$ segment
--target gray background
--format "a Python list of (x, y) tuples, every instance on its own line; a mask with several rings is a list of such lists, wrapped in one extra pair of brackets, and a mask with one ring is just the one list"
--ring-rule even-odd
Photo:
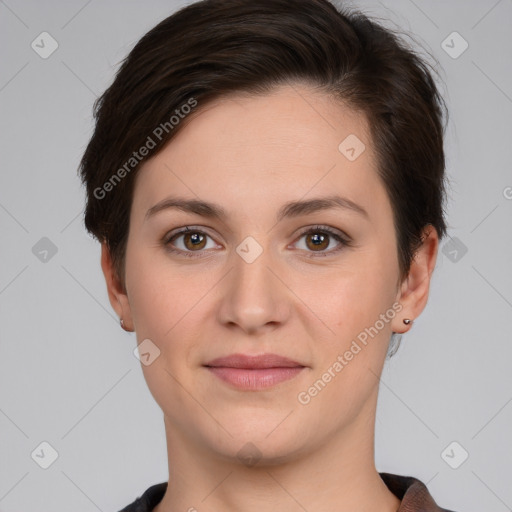
[[(0, 185), (0, 511), (118, 511), (151, 485), (168, 479), (163, 416), (146, 387), (139, 361), (134, 357), (135, 335), (123, 332), (109, 303), (100, 264), (100, 246), (82, 228), (84, 193), (75, 170), (92, 130), (92, 102), (111, 83), (116, 66), (145, 32), (185, 2), (167, 1), (0, 1), (0, 32), (3, 49), (0, 73), (0, 121), (2, 133)], [(512, 510), (512, 444), (510, 436), (512, 417), (512, 339), (512, 226), (512, 103), (511, 42), (512, 0), (452, 1), (400, 0), (383, 2), (356, 2), (365, 11), (409, 32), (430, 49), (443, 67), (444, 92), (451, 114), (446, 140), (447, 170), (451, 181), (448, 209), (449, 236), (440, 251), (427, 308), (404, 339), (398, 353), (387, 364), (383, 372), (376, 428), (376, 453), (378, 470), (413, 475), (425, 482), (439, 505), (462, 512)], [(30, 46), (46, 30), (60, 46), (45, 60)], [(39, 447), (46, 440), (59, 454), (48, 470), (39, 466), (50, 452)], [(449, 55), (461, 51), (463, 40), (447, 36), (456, 31), (469, 43), (468, 49), (456, 58)], [(470, 455), (456, 470), (447, 464), (460, 464), (465, 449)]]

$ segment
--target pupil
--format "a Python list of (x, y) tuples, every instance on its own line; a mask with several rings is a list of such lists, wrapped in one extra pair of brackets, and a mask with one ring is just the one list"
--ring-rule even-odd
[(314, 235), (313, 236), (313, 243), (315, 243), (317, 245), (321, 244), (325, 238), (324, 235), (320, 235), (316, 234)]

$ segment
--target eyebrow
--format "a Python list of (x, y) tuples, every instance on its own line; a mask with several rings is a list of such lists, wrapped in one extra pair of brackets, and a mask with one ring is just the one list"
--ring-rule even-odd
[[(369, 220), (369, 213), (361, 206), (347, 198), (335, 195), (331, 196), (306, 200), (292, 201), (285, 204), (281, 207), (277, 215), (277, 220), (280, 221), (286, 218), (292, 218), (321, 211), (335, 208), (355, 212)], [(176, 197), (169, 197), (159, 202), (147, 210), (145, 220), (164, 210), (171, 209), (175, 209), (209, 218), (221, 220), (227, 217), (225, 209), (218, 205), (206, 201), (193, 199), (187, 199)]]

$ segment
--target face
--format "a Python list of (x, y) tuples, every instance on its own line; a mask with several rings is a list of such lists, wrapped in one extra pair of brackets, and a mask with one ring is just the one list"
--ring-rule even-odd
[[(366, 431), (375, 408), (379, 379), (392, 331), (405, 332), (402, 318), (415, 318), (424, 305), (437, 245), (433, 244), (414, 268), (417, 280), (397, 286), (399, 271), (391, 203), (376, 172), (376, 159), (364, 116), (321, 94), (299, 85), (282, 87), (265, 96), (232, 96), (208, 105), (183, 128), (165, 149), (142, 165), (135, 184), (126, 254), (126, 294), (110, 289), (111, 303), (129, 326), (136, 330), (137, 343), (145, 341), (151, 364), (141, 366), (150, 391), (164, 412), (167, 428), (204, 450), (225, 457), (235, 457), (248, 442), (256, 446), (260, 457), (279, 461), (318, 448), (328, 439), (347, 437), (358, 426), (360, 432)], [(231, 369), (229, 361), (212, 370), (208, 362), (234, 354), (252, 356), (274, 354), (291, 360), (294, 367), (265, 369)], [(104, 254), (104, 270), (108, 272), (108, 257)]]

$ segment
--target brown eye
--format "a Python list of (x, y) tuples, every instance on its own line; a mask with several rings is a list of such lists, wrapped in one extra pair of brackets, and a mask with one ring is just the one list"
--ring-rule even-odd
[(200, 256), (202, 251), (218, 247), (210, 236), (201, 230), (191, 229), (188, 227), (167, 237), (163, 240), (163, 244), (169, 252), (191, 257), (192, 256)]
[(330, 227), (316, 226), (303, 232), (296, 243), (297, 248), (301, 249), (309, 253), (317, 253), (313, 256), (327, 256), (336, 253), (346, 246), (350, 246), (350, 238), (332, 230)]
[(326, 249), (329, 245), (329, 235), (321, 232), (315, 232), (306, 234), (306, 244), (312, 251), (322, 250)]
[(190, 250), (203, 249), (205, 245), (206, 240), (206, 236), (199, 232), (192, 232), (183, 234), (183, 239), (185, 247)]

